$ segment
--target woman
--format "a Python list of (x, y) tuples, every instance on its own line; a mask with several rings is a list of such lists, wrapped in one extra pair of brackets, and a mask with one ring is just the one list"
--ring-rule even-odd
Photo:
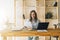
[[(24, 24), (24, 28), (26, 28), (26, 30), (36, 30), (38, 25), (39, 21), (37, 17), (37, 14), (35, 10), (32, 10), (30, 13), (30, 19), (26, 20), (26, 22)], [(31, 40), (34, 38), (32, 37), (27, 38), (30, 40)], [(35, 37), (35, 40), (37, 40), (38, 37)]]
[(32, 10), (30, 13), (30, 19), (26, 20), (25, 24), (24, 22), (24, 27), (28, 29), (29, 30), (36, 30), (38, 25), (39, 21), (37, 17), (37, 14), (35, 10)]

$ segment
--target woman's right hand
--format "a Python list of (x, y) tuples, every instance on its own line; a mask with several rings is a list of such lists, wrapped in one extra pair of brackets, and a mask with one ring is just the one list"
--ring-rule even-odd
[(27, 30), (32, 30), (32, 28), (27, 28)]
[(32, 28), (27, 28), (29, 27), (24, 26), (22, 30), (32, 30)]

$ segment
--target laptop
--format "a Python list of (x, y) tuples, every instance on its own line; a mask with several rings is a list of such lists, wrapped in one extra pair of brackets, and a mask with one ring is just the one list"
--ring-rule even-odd
[(37, 30), (40, 31), (40, 30), (43, 31), (41, 30), (46, 31), (47, 30), (49, 23), (50, 22), (40, 22), (38, 25)]

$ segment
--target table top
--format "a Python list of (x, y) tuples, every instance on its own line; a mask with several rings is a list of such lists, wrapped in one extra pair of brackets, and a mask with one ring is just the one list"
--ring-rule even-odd
[(36, 30), (30, 31), (21, 31), (17, 30), (19, 31), (15, 30), (17, 31), (12, 31), (0, 32), (1, 35), (4, 36), (60, 36), (60, 29), (56, 29), (52, 30), (48, 29), (50, 30), (47, 30), (47, 32), (37, 32)]

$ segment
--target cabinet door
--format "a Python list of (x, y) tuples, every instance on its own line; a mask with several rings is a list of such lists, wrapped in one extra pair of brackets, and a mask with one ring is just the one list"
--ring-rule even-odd
[(35, 10), (36, 10), (36, 0), (24, 0), (24, 10), (25, 18), (28, 19), (29, 19), (30, 15), (30, 11)]
[(45, 22), (45, 0), (37, 0), (36, 2), (36, 6), (38, 7), (36, 7), (38, 19), (42, 22)]

